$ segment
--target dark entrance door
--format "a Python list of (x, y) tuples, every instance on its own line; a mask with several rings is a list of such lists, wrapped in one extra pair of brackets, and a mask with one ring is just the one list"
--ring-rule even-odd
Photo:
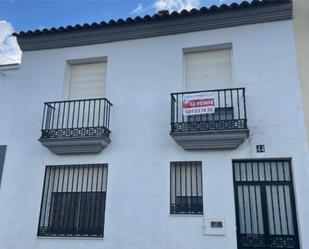
[(237, 160), (233, 161), (234, 189), (235, 197), (238, 249), (299, 249), (298, 231), (292, 177), (291, 164), (289, 159), (267, 160)]

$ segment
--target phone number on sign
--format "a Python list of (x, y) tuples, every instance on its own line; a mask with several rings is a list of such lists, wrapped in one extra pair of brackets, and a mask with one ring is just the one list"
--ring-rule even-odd
[(206, 107), (204, 108), (192, 108), (184, 109), (184, 115), (190, 115), (201, 114), (214, 113), (215, 109), (214, 107)]

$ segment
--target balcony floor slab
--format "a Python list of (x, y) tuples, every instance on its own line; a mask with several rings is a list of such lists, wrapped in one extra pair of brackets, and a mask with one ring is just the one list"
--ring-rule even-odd
[(239, 145), (243, 143), (249, 135), (249, 129), (238, 129), (236, 130), (218, 130), (214, 131), (194, 132), (179, 132), (170, 134), (173, 138), (183, 149), (188, 150), (213, 150), (236, 149)]
[(49, 149), (52, 153), (60, 155), (71, 154), (82, 154), (99, 153), (105, 148), (106, 148), (111, 141), (110, 139), (103, 136), (99, 136), (89, 137), (82, 136), (80, 137), (73, 137), (51, 138), (43, 138), (39, 139), (42, 145)]

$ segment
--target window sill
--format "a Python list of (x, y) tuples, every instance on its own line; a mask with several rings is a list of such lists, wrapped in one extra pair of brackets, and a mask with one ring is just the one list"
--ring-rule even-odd
[(54, 236), (36, 236), (38, 240), (39, 239), (56, 239), (73, 240), (104, 240), (104, 237), (68, 237), (58, 236), (60, 237)]
[(203, 214), (170, 214), (171, 217), (202, 217), (205, 215)]

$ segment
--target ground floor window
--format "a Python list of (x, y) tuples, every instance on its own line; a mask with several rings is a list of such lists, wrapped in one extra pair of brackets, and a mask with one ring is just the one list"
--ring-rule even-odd
[(171, 162), (170, 171), (170, 214), (203, 214), (203, 201), (202, 178), (202, 163), (199, 161), (186, 161), (182, 162)]
[(59, 237), (103, 237), (104, 231), (104, 223), (107, 179), (107, 164), (96, 164), (94, 165), (73, 165), (51, 166), (46, 167), (39, 223), (38, 232), (38, 236)]

